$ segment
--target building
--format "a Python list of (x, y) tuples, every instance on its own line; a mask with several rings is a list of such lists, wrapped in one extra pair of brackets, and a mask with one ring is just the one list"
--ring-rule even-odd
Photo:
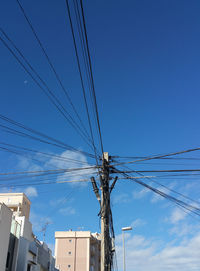
[(24, 193), (1, 193), (0, 196), (0, 202), (5, 204), (8, 208), (12, 210), (13, 214), (13, 216), (19, 217), (19, 216), (23, 217), (23, 216), (27, 219), (29, 219), (30, 209), (31, 202), (29, 200)]
[(10, 235), (10, 231), (12, 218), (12, 214), (11, 210), (5, 205), (6, 204), (0, 203), (0, 271), (5, 271), (6, 269), (6, 262), (9, 244)]
[(92, 233), (89, 231), (66, 231), (62, 232), (55, 232), (55, 247), (56, 267), (61, 271), (100, 271), (100, 235), (97, 233)]
[[(39, 241), (34, 235), (32, 231), (32, 225), (29, 220), (30, 208), (31, 203), (24, 193), (4, 193), (0, 195), (0, 214), (2, 218), (2, 221), (0, 220), (0, 240), (4, 240), (6, 245), (4, 246), (0, 241), (0, 258), (2, 254), (4, 258), (2, 266), (3, 269), (0, 268), (0, 271), (56, 271), (55, 266), (55, 260), (53, 256), (51, 251), (45, 243)], [(5, 239), (1, 239), (2, 233), (4, 238)], [(3, 251), (1, 255), (1, 250)], [(0, 260), (1, 263), (1, 257)]]

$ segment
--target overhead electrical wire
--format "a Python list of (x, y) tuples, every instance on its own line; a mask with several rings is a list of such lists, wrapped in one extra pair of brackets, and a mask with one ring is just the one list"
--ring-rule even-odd
[(25, 11), (25, 10), (19, 0), (16, 0), (19, 7), (22, 12), (22, 13), (33, 33), (38, 43), (52, 70), (56, 78), (59, 83), (60, 86), (68, 100), (71, 106), (77, 117), (78, 118), (81, 125), (87, 134), (88, 134), (86, 129), (75, 107), (70, 97), (68, 92), (64, 86), (53, 64), (44, 47), (32, 24)]
[[(11, 133), (15, 133), (21, 136), (23, 136), (31, 138), (31, 139), (39, 141), (43, 143), (55, 146), (61, 148), (65, 150), (69, 150), (78, 153), (82, 153), (82, 154), (92, 158), (94, 158), (94, 155), (84, 151), (79, 150), (59, 140), (40, 132), (26, 126), (7, 117), (1, 114), (0, 115), (0, 119), (2, 119), (2, 120), (20, 128), (38, 136), (39, 136), (46, 139), (45, 140), (28, 134), (9, 127), (4, 125), (0, 124), (0, 127), (2, 127), (7, 130)], [(53, 141), (54, 143), (50, 142)]]
[(194, 214), (200, 216), (200, 208), (197, 207), (187, 203), (170, 195), (169, 195), (158, 189), (151, 186), (152, 185), (147, 184), (142, 181), (138, 179), (134, 179), (134, 177), (130, 176), (122, 171), (116, 169), (116, 171), (131, 180), (138, 184), (139, 184), (146, 188), (163, 197), (176, 204), (182, 208), (188, 211), (193, 213)]
[(147, 158), (131, 161), (124, 162), (120, 162), (116, 164), (113, 164), (113, 166), (117, 166), (121, 165), (134, 163), (139, 162), (151, 160), (155, 159), (159, 159), (164, 158), (170, 156), (181, 155), (179, 154), (187, 153), (191, 152), (198, 151), (200, 150), (200, 148), (192, 148), (194, 149), (190, 149), (177, 152), (161, 155), (148, 157)]
[[(85, 68), (88, 85), (90, 97), (91, 102), (92, 106), (93, 116), (94, 114), (94, 119), (96, 119), (96, 114), (95, 105), (93, 97), (92, 88), (92, 82), (90, 70), (89, 65), (89, 61), (87, 55), (86, 44), (84, 36), (83, 25), (80, 14), (79, 7), (77, 0), (73, 0), (74, 5), (75, 17), (76, 18), (77, 26), (80, 42), (83, 59)], [(96, 130), (98, 135), (98, 126), (96, 121), (95, 122)]]
[(0, 151), (8, 152), (16, 155), (19, 156), (25, 157), (26, 159), (31, 160), (40, 164), (41, 164), (41, 161), (28, 155), (28, 154), (18, 151), (10, 149), (9, 148), (0, 146)]
[[(152, 178), (152, 177), (147, 178), (151, 180), (151, 182), (152, 182), (158, 185), (159, 186), (163, 187), (164, 189), (169, 191), (182, 197), (195, 203), (199, 205), (200, 205), (200, 202), (197, 201), (189, 197), (188, 196), (181, 193), (170, 188), (165, 185), (161, 184), (161, 183), (156, 181), (153, 179)], [(144, 176), (140, 177), (124, 177), (124, 179), (143, 179), (141, 178), (146, 176)]]
[[(143, 175), (140, 171), (135, 171), (133, 172), (140, 176), (140, 177), (131, 176), (133, 177), (127, 177), (125, 178), (140, 179), (147, 179), (154, 183), (155, 183), (160, 186), (169, 191), (180, 196), (197, 204), (200, 205), (200, 202), (189, 197), (190, 196), (184, 195), (184, 194), (174, 190), (175, 189), (170, 188), (165, 185), (164, 185), (159, 182), (154, 180), (153, 178), (158, 177), (159, 179), (159, 176), (147, 176)], [(122, 167), (126, 167), (124, 168), (128, 169), (130, 170), (131, 173), (131, 169), (129, 167), (125, 166)], [(122, 170), (121, 173), (123, 172)]]
[(43, 87), (26, 67), (19, 58), (2, 37), (0, 37), (0, 39), (4, 45), (10, 52), (18, 62), (29, 75), (32, 79), (37, 85), (45, 94), (48, 98), (62, 115), (70, 124), (77, 132), (87, 144), (91, 147), (90, 144), (90, 140), (91, 140), (84, 132), (68, 112), (57, 97), (55, 95), (51, 89), (50, 89), (46, 83), (36, 71), (24, 56), (14, 43), (2, 29), (0, 29), (0, 30), (4, 35), (11, 43), (17, 51), (28, 66), (30, 69), (36, 76), (45, 87), (46, 88)]
[(49, 157), (56, 160), (65, 162), (69, 162), (79, 164), (87, 164), (87, 165), (90, 163), (82, 161), (75, 159), (74, 159), (67, 157), (54, 154), (50, 153), (43, 152), (36, 150), (24, 147), (18, 146), (11, 144), (6, 143), (4, 142), (0, 142), (0, 145), (11, 147), (22, 150), (37, 154), (43, 155), (45, 157)]
[[(164, 160), (200, 160), (200, 158), (196, 157), (162, 157), (160, 158), (155, 158), (159, 160), (159, 159)], [(152, 156), (129, 156), (125, 157), (121, 156), (111, 156), (112, 160), (116, 158), (121, 159), (144, 159), (154, 157)]]
[[(139, 173), (137, 172), (142, 173), (157, 173), (162, 172), (160, 173), (167, 172), (165, 173), (172, 172), (200, 172), (200, 169), (172, 169), (170, 170), (137, 170), (121, 171), (124, 173)], [(115, 169), (114, 172), (115, 174)]]
[(25, 174), (46, 173), (50, 173), (71, 172), (91, 169), (95, 169), (97, 167), (95, 166), (90, 166), (88, 167), (76, 168), (58, 169), (54, 170), (56, 169), (43, 170), (27, 171), (11, 172), (0, 172), (0, 175), (12, 175)]
[(86, 172), (76, 173), (78, 172), (71, 173), (69, 172), (62, 175), (45, 175), (39, 174), (36, 176), (22, 175), (24, 176), (13, 176), (8, 178), (0, 179), (0, 187), (8, 187), (6, 188), (12, 187), (18, 184), (28, 185), (27, 186), (33, 185), (37, 182), (41, 182), (40, 183), (48, 181), (55, 181), (53, 182), (59, 181), (60, 183), (63, 182), (65, 183), (66, 180), (70, 180), (74, 178), (78, 178), (80, 176), (82, 179), (85, 175), (85, 178), (89, 179), (92, 174), (95, 174), (95, 172), (91, 172)]
[(31, 183), (27, 185), (28, 184), (23, 184), (9, 185), (12, 187), (25, 187), (30, 185), (33, 186), (47, 185), (54, 184), (59, 184), (74, 183), (89, 182), (89, 180), (87, 179), (82, 179), (78, 180), (74, 180), (62, 181), (45, 182)]
[(93, 134), (91, 121), (88, 107), (86, 95), (85, 88), (83, 80), (83, 78), (80, 63), (77, 47), (76, 42), (73, 25), (71, 15), (70, 9), (69, 5), (68, 0), (66, 0), (66, 3), (68, 15), (70, 23), (70, 25), (73, 41), (75, 52), (77, 62), (78, 66), (78, 69), (80, 77), (82, 89), (84, 100), (86, 110), (90, 132), (92, 140), (92, 144), (93, 146), (96, 159), (96, 164), (98, 165), (97, 151), (96, 148), (94, 140), (94, 138)]
[(100, 143), (102, 153), (103, 155), (103, 144), (101, 131), (100, 124), (98, 109), (96, 96), (95, 91), (94, 79), (93, 74), (91, 60), (90, 52), (89, 48), (87, 32), (85, 19), (83, 5), (82, 0), (80, 0), (81, 12), (83, 24), (84, 34), (85, 38), (86, 46), (87, 55), (89, 63), (90, 77), (91, 75), (92, 90), (94, 102), (95, 105), (96, 117), (98, 127)]

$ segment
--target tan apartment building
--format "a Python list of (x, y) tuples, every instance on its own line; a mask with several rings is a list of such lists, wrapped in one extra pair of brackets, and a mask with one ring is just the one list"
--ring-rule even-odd
[(61, 271), (100, 271), (100, 235), (97, 233), (92, 233), (89, 231), (62, 231), (58, 232), (55, 232), (55, 247), (56, 267)]

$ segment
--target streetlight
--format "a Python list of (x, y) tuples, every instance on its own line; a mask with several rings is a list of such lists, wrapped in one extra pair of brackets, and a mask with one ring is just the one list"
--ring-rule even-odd
[(124, 231), (128, 231), (132, 230), (132, 227), (123, 227), (122, 229), (123, 243), (123, 271), (127, 270), (126, 269), (125, 262), (125, 244)]

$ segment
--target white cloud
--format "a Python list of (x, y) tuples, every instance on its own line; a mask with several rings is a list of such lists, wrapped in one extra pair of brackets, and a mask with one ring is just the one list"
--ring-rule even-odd
[[(200, 262), (199, 252), (200, 250), (200, 233), (198, 233), (193, 237), (192, 237), (186, 241), (176, 245), (169, 243), (163, 243), (161, 247), (160, 242), (154, 239), (148, 239), (143, 236), (137, 235), (128, 238), (125, 243), (126, 247), (126, 261), (127, 271), (142, 271), (146, 270), (153, 271), (175, 271), (179, 270), (184, 271), (195, 271), (199, 270)], [(122, 268), (122, 258), (123, 252), (122, 243), (117, 243), (116, 249), (117, 247), (118, 262), (119, 270), (123, 269)]]
[(135, 228), (138, 227), (144, 226), (146, 223), (144, 220), (140, 219), (138, 219), (134, 220), (131, 224), (131, 227)]
[(68, 198), (62, 197), (61, 198), (50, 200), (49, 204), (52, 206), (57, 206), (57, 205), (66, 203), (67, 199)]
[(174, 224), (179, 222), (185, 219), (185, 218), (187, 214), (187, 213), (182, 210), (178, 208), (175, 208), (172, 213), (169, 219), (172, 224)]
[[(60, 156), (60, 157), (65, 160), (60, 160), (53, 158), (49, 160), (45, 163), (45, 167), (48, 168), (56, 167), (60, 169), (77, 168), (81, 169), (82, 168), (86, 168), (91, 166), (87, 163), (87, 161), (86, 157), (82, 154), (77, 152), (65, 151)], [(94, 170), (95, 169), (88, 169), (84, 170), (80, 170), (72, 172), (66, 172), (57, 178), (58, 181), (74, 181), (72, 180), (78, 181), (84, 179), (89, 179), (92, 174)], [(81, 182), (76, 183), (70, 183), (73, 185), (85, 185), (88, 183), (84, 182), (80, 183)]]
[[(91, 169), (89, 168), (90, 166), (87, 162), (87, 158), (81, 153), (79, 152), (65, 151), (64, 152), (59, 155), (60, 154), (55, 154), (56, 156), (55, 157), (51, 157), (45, 156), (39, 153), (36, 153), (34, 157), (35, 160), (41, 161), (42, 165), (43, 166), (40, 166), (33, 161), (23, 157), (22, 159), (20, 156), (17, 166), (18, 169), (29, 171), (37, 171), (57, 169), (72, 169), (77, 168), (81, 170), (75, 170), (71, 172), (67, 172), (57, 175), (57, 179), (54, 181), (70, 181), (68, 182), (75, 181), (79, 181), (83, 179), (89, 179), (95, 170), (96, 169)], [(83, 186), (88, 184), (85, 182), (75, 182), (69, 184), (74, 185), (76, 185)], [(84, 169), (84, 168), (88, 168), (88, 169)], [(51, 154), (54, 155), (54, 153)], [(83, 170), (80, 169), (83, 168)]]
[(29, 197), (37, 197), (38, 195), (37, 191), (35, 187), (30, 186), (28, 187), (24, 190), (24, 193)]
[(130, 196), (128, 194), (124, 193), (120, 193), (120, 194), (113, 196), (113, 200), (112, 198), (113, 204), (122, 203), (126, 203), (130, 201)]
[(27, 197), (37, 197), (38, 195), (37, 189), (34, 187), (30, 186), (24, 189), (18, 188), (2, 188), (0, 189), (0, 193), (25, 193)]
[(63, 215), (63, 216), (74, 215), (76, 212), (74, 208), (72, 207), (64, 207), (66, 208), (61, 208), (59, 209), (59, 213)]
[(150, 191), (149, 189), (145, 188), (144, 188), (139, 191), (133, 191), (133, 192), (132, 195), (133, 193), (133, 198), (136, 199), (140, 199), (146, 196)]
[(169, 233), (175, 236), (175, 238), (180, 237), (186, 236), (187, 237), (188, 235), (192, 235), (196, 234), (196, 232), (200, 231), (200, 227), (199, 223), (197, 224), (188, 224), (184, 221), (182, 221), (177, 224), (176, 224), (171, 228), (169, 232), (171, 232)]
[(37, 232), (41, 232), (43, 227), (44, 227), (46, 223), (51, 224), (53, 223), (52, 219), (49, 217), (42, 216), (37, 214), (32, 211), (31, 210), (30, 216), (30, 220), (32, 224), (33, 228), (33, 233), (34, 231)]

